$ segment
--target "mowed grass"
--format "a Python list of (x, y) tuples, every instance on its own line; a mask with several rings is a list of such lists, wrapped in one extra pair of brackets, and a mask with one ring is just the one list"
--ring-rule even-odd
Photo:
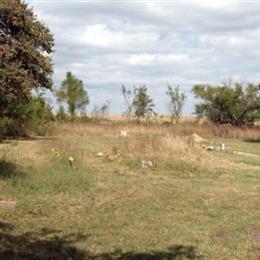
[[(54, 131), (51, 137), (14, 141), (6, 141), (0, 144), (0, 199), (17, 201), (16, 210), (0, 209), (0, 259), (258, 259), (260, 255), (260, 143), (231, 138), (220, 138), (216, 136), (203, 136), (210, 143), (225, 143), (228, 147), (227, 152), (205, 151), (200, 145), (188, 142), (171, 132), (171, 128), (160, 127), (156, 128), (128, 126), (128, 137), (117, 137), (117, 132), (121, 127), (90, 125), (84, 127), (64, 125)], [(102, 157), (97, 157), (97, 153), (111, 154), (119, 149), (122, 156), (109, 163)], [(154, 167), (146, 169), (141, 168), (141, 160), (152, 160)], [(68, 159), (71, 155), (74, 159), (75, 167), (71, 169)], [(253, 154), (248, 156), (233, 153), (234, 150)]]

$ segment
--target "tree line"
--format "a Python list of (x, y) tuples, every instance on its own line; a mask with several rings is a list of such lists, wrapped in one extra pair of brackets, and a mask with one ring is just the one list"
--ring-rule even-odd
[[(59, 109), (57, 114), (57, 118), (62, 120), (66, 119), (66, 113), (64, 108), (64, 104), (66, 104), (68, 114), (70, 115), (70, 119), (75, 118), (76, 112), (80, 112), (84, 114), (86, 107), (89, 103), (89, 96), (84, 86), (82, 81), (76, 78), (77, 77), (71, 73), (73, 72), (67, 72), (66, 77), (62, 82), (60, 88), (56, 89), (54, 93), (57, 99), (59, 105)], [(154, 109), (155, 105), (153, 99), (149, 96), (148, 92), (148, 88), (144, 85), (137, 87), (128, 88), (124, 85), (122, 85), (121, 92), (123, 96), (125, 102), (126, 110), (123, 115), (130, 117), (135, 116), (139, 119), (147, 115), (156, 115)], [(169, 98), (169, 110), (171, 117), (171, 121), (178, 123), (180, 117), (184, 106), (186, 97), (185, 94), (180, 91), (178, 86), (174, 88), (168, 84), (166, 93)], [(110, 101), (106, 101), (102, 106), (95, 105), (93, 110), (91, 111), (92, 116), (104, 116), (108, 113), (110, 106)]]
[[(253, 124), (256, 120), (260, 118), (260, 89), (259, 85), (249, 84), (245, 85), (237, 83), (233, 84), (229, 81), (217, 86), (203, 84), (193, 85), (192, 92), (194, 93), (195, 97), (200, 99), (200, 103), (195, 105), (195, 113), (200, 116), (205, 116), (212, 122), (237, 126)], [(128, 88), (124, 85), (122, 85), (121, 92), (123, 96), (126, 108), (124, 115), (131, 117), (134, 116), (139, 119), (147, 115), (156, 114), (154, 110), (155, 105), (153, 100), (148, 93), (148, 88), (144, 85), (137, 87)], [(73, 119), (75, 115), (75, 109), (84, 109), (89, 102), (89, 98), (87, 93), (83, 86), (82, 81), (78, 80), (73, 76), (71, 72), (68, 72), (66, 78), (56, 93), (58, 100), (61, 95), (67, 103), (68, 111)], [(166, 94), (168, 97), (168, 108), (172, 123), (178, 123), (181, 116), (186, 99), (186, 95), (180, 91), (178, 84), (175, 88), (168, 84)], [(74, 77), (74, 81), (72, 81), (70, 77)]]
[[(47, 26), (38, 20), (32, 9), (22, 0), (0, 0), (0, 135), (7, 133), (17, 134), (30, 128), (37, 128), (45, 125), (50, 120), (60, 119), (67, 114), (64, 107), (65, 102), (71, 119), (77, 117), (76, 111), (83, 111), (89, 103), (89, 97), (82, 81), (69, 72), (59, 88), (54, 90), (52, 80), (53, 68), (52, 57), (54, 50), (54, 37)], [(195, 107), (195, 113), (200, 116), (205, 116), (214, 123), (231, 124), (236, 126), (251, 125), (260, 118), (260, 85), (252, 84), (243, 85), (239, 83), (224, 82), (219, 85), (200, 84), (193, 86), (192, 91), (199, 102)], [(121, 89), (126, 107), (125, 115), (135, 116), (139, 119), (144, 116), (154, 113), (154, 100), (149, 96), (147, 86), (127, 88), (124, 84)], [(179, 88), (168, 85), (166, 92), (169, 99), (169, 110), (172, 122), (178, 122), (187, 96)], [(47, 89), (53, 91), (56, 96), (59, 107), (58, 117), (53, 115), (51, 106), (42, 93)], [(92, 112), (93, 116), (104, 115), (109, 112), (110, 102), (108, 101), (103, 104), (95, 106)]]

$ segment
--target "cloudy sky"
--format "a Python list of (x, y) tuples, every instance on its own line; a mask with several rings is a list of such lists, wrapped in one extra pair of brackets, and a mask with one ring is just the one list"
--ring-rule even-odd
[(121, 114), (124, 110), (124, 105), (120, 90), (122, 84), (129, 86), (147, 84), (149, 92), (154, 99), (156, 106), (155, 110), (160, 113), (167, 113), (167, 98), (165, 94), (167, 83), (174, 86), (178, 84), (188, 97), (184, 113), (189, 114), (193, 113), (194, 101), (191, 92), (192, 85), (199, 83), (217, 84), (231, 77), (234, 81), (247, 82), (260, 82), (260, 2), (254, 1), (133, 1), (112, 1), (26, 0), (33, 7), (36, 14), (50, 29), (55, 37), (55, 46), (54, 63), (55, 67), (54, 82), (57, 87), (65, 76), (66, 71), (71, 71), (79, 78), (83, 80), (90, 96), (91, 102), (88, 108), (90, 112), (94, 104), (100, 104), (109, 99), (111, 100), (111, 114)]

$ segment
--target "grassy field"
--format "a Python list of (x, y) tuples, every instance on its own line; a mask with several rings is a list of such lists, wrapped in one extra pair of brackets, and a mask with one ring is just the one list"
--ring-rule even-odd
[[(0, 200), (15, 200), (18, 204), (14, 210), (0, 208), (0, 259), (260, 259), (260, 129), (238, 129), (190, 124), (182, 124), (178, 126), (149, 126), (123, 125), (119, 124), (103, 125), (58, 125), (50, 129), (50, 134), (44, 138), (30, 138), (23, 140), (4, 140), (0, 146)], [(226, 151), (207, 151), (200, 145), (180, 136), (187, 136), (195, 132), (206, 139), (208, 144), (217, 146), (223, 142), (227, 147)], [(152, 167), (143, 168), (140, 160), (149, 160), (153, 163)], [(128, 131), (127, 137), (118, 137), (117, 132), (122, 128)], [(112, 160), (107, 162), (104, 158), (106, 154), (112, 155)], [(69, 162), (69, 156), (75, 159), (71, 168)], [(96, 155), (100, 152), (104, 153), (101, 158)], [(120, 150), (120, 157), (113, 156)]]

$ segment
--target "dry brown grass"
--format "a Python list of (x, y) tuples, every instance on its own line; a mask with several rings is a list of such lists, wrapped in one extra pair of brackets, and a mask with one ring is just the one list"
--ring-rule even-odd
[(179, 136), (186, 136), (195, 133), (204, 137), (236, 138), (240, 139), (255, 140), (260, 139), (260, 127), (257, 126), (253, 127), (235, 127), (228, 125), (216, 125), (208, 123), (201, 124), (195, 123), (186, 122), (186, 123), (175, 124), (171, 126), (166, 126), (159, 124), (146, 125), (142, 124), (128, 124), (117, 122), (116, 124), (112, 122), (106, 122), (106, 124), (95, 124), (91, 123), (87, 124), (81, 124), (79, 123), (75, 124), (71, 123), (63, 124), (56, 123), (50, 127), (49, 134), (54, 135), (70, 135), (73, 131), (73, 135), (77, 135), (82, 136), (90, 134), (100, 134), (104, 135), (109, 134), (116, 134), (120, 129), (124, 129), (130, 134), (156, 134), (165, 135), (169, 134)]
[[(142, 119), (142, 121), (146, 121), (146, 119), (150, 120), (152, 122), (162, 123), (168, 121), (166, 122), (170, 122), (171, 121), (171, 117), (167, 115), (163, 115), (159, 116), (147, 116), (146, 118)], [(113, 121), (128, 122), (128, 121), (132, 122), (137, 120), (136, 119), (135, 117), (130, 117), (119, 115), (110, 115), (106, 116), (106, 119)], [(199, 118), (195, 115), (184, 115), (180, 117), (180, 122), (206, 122), (206, 120), (205, 118), (201, 119), (197, 119)]]
[[(205, 167), (212, 170), (221, 169), (238, 169), (242, 170), (249, 169), (254, 169), (255, 167), (241, 163), (233, 162), (221, 155), (221, 151), (212, 153), (203, 149), (201, 144), (193, 143), (186, 137), (193, 133), (194, 129), (197, 129), (196, 133), (203, 133), (202, 137), (208, 139), (208, 145), (213, 141), (211, 137), (217, 138), (213, 133), (215, 129), (220, 136), (230, 136), (239, 135), (249, 139), (255, 137), (257, 132), (256, 129), (227, 129), (223, 132), (224, 127), (210, 125), (180, 124), (175, 126), (169, 127), (158, 125), (153, 126), (135, 125), (123, 125), (73, 124), (67, 124), (65, 125), (56, 125), (52, 132), (58, 137), (54, 143), (64, 154), (67, 159), (71, 154), (78, 161), (87, 166), (91, 165), (96, 170), (106, 170), (106, 165), (99, 162), (103, 159), (96, 157), (97, 153), (101, 152), (105, 155), (109, 154), (113, 156), (113, 149), (119, 149), (122, 155), (121, 159), (117, 159), (109, 167), (111, 171), (125, 168), (118, 162), (126, 160), (131, 173), (141, 167), (141, 160), (151, 160), (158, 167), (164, 167), (164, 162), (175, 160), (180, 160), (184, 163), (193, 164), (199, 167)], [(128, 132), (128, 137), (118, 137), (117, 133), (122, 128)], [(232, 157), (232, 149), (225, 154)], [(82, 151), (84, 151), (84, 160), (82, 160)]]
[(149, 135), (145, 136), (137, 136), (129, 138), (125, 138), (122, 147), (126, 152), (130, 154), (147, 155), (147, 154), (156, 156), (160, 155), (164, 157), (174, 156), (176, 158), (198, 160), (203, 157), (203, 154), (206, 154), (199, 145), (190, 143), (186, 140), (178, 136), (169, 135), (165, 136), (155, 135)]

